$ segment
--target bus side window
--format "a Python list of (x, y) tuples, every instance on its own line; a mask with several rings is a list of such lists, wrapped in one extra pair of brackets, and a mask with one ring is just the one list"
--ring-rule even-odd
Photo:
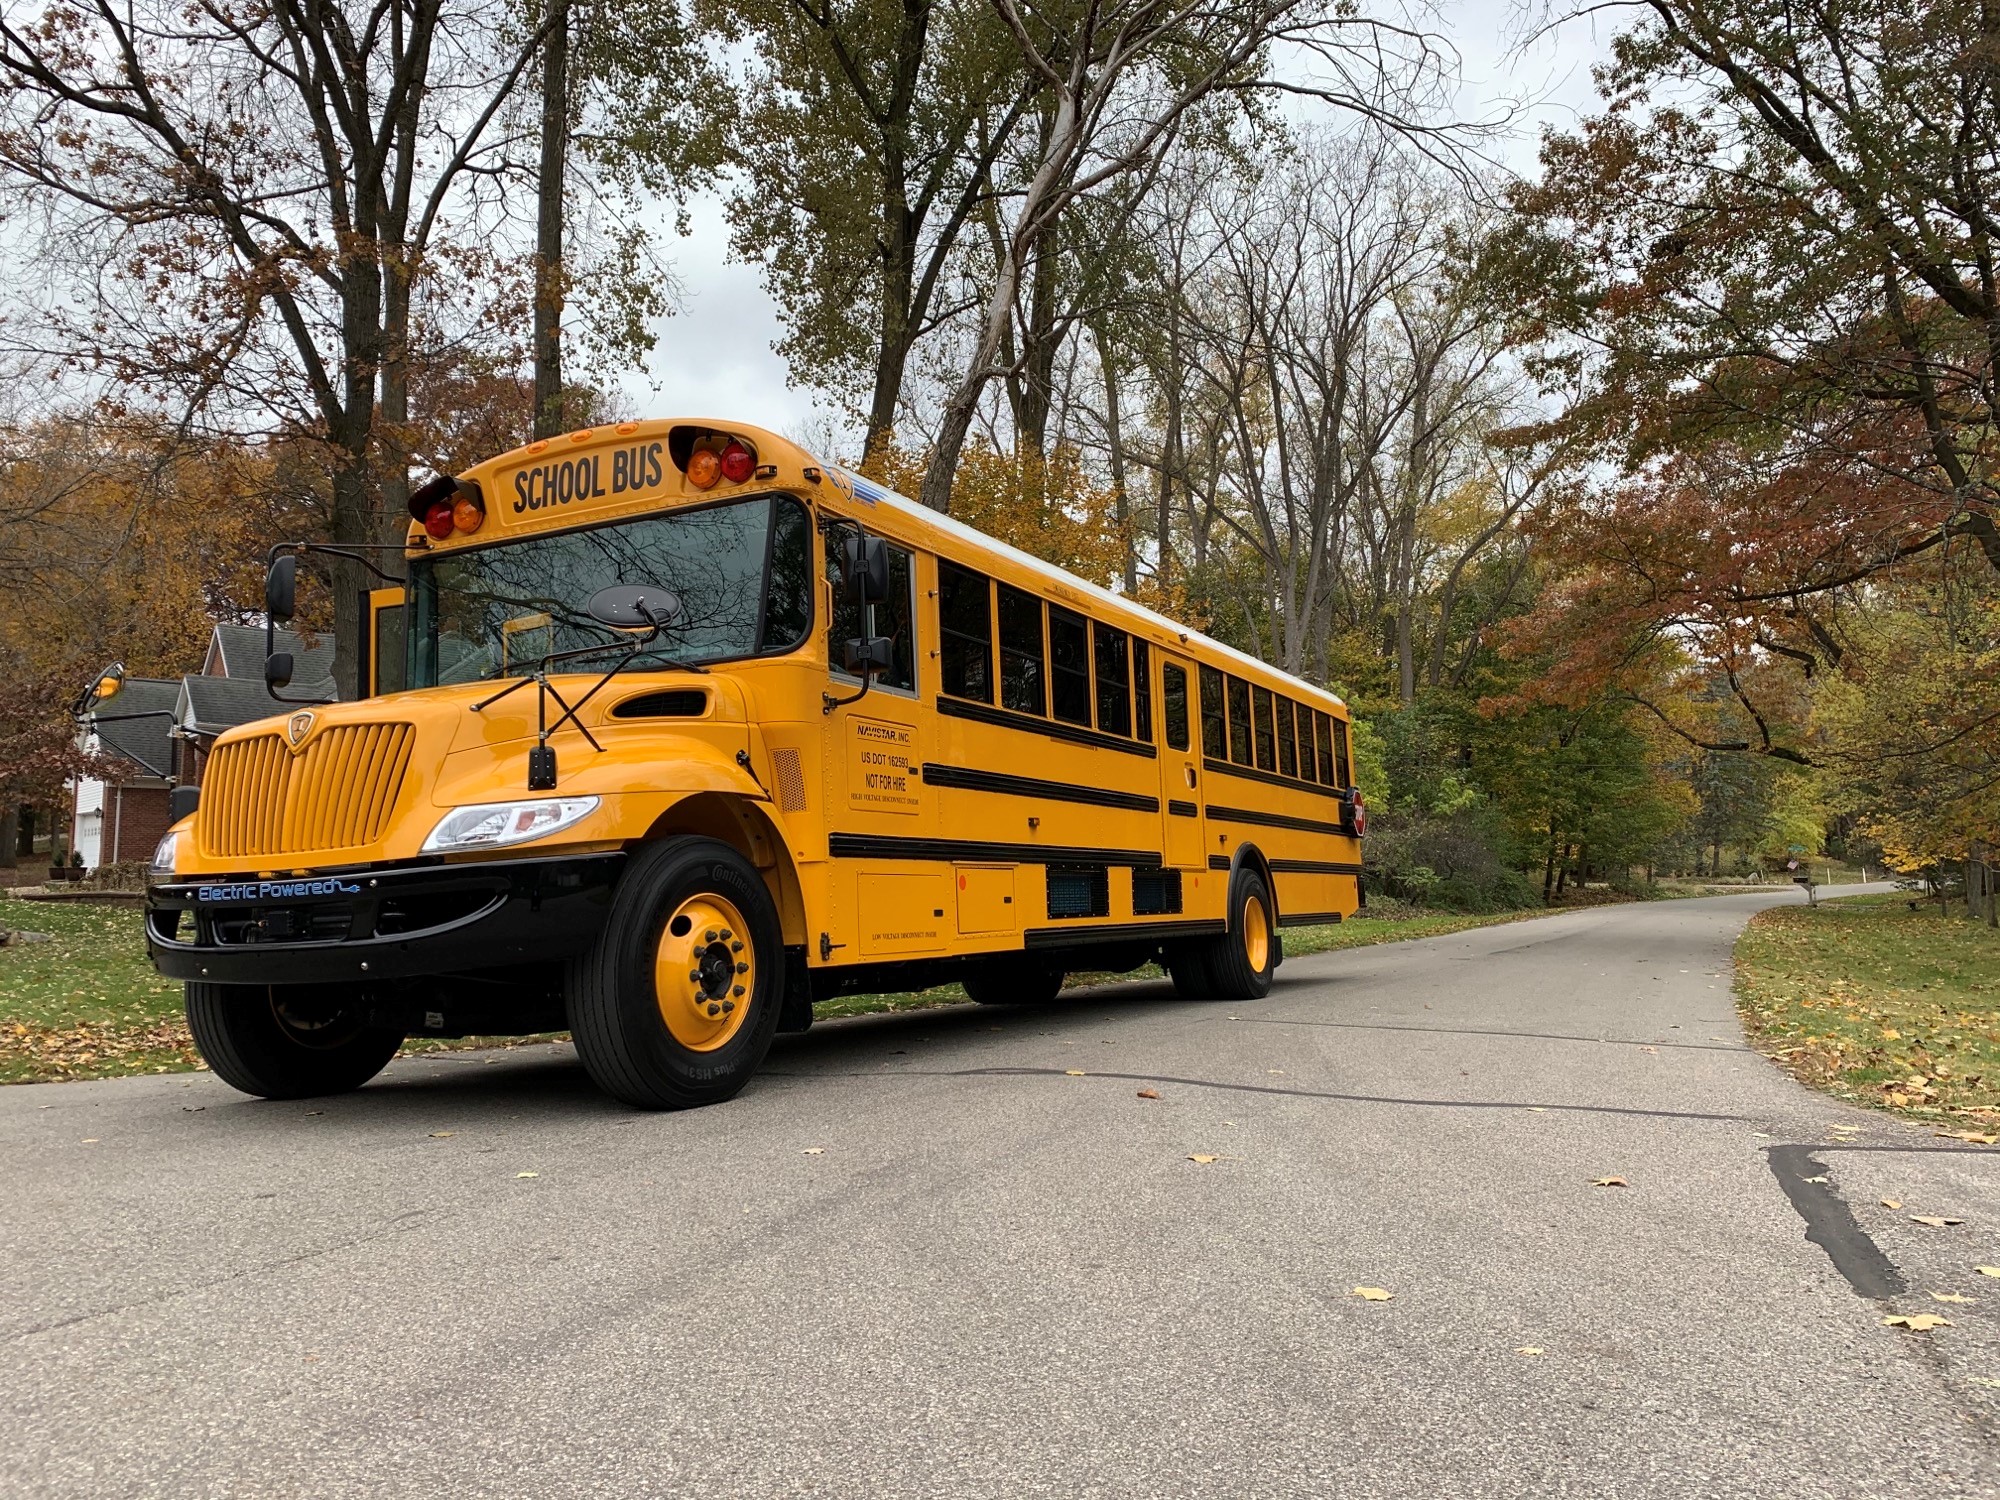
[(1227, 761), (1228, 755), (1224, 675), (1216, 669), (1202, 665), (1199, 669), (1201, 705), (1203, 753), (1205, 757), (1220, 761)]
[(1345, 787), (1344, 779), (1336, 780), (1332, 735), (1330, 729), (1331, 720), (1326, 713), (1315, 712), (1317, 731), (1317, 746), (1320, 782), (1330, 786)]
[(1276, 769), (1275, 745), (1272, 724), (1273, 695), (1267, 688), (1255, 687), (1253, 694), (1255, 765), (1258, 770), (1271, 771)]
[(1278, 767), (1280, 774), (1289, 777), (1296, 777), (1298, 773), (1294, 724), (1294, 704), (1288, 698), (1278, 697), (1275, 701), (1277, 735)]
[(1126, 633), (1096, 622), (1092, 622), (1093, 654), (1096, 679), (1096, 717), (1098, 730), (1129, 738), (1132, 734), (1128, 640)]
[[(407, 647), (406, 606), (401, 600), (402, 589), (376, 591), (370, 597), (372, 614), (371, 652), (372, 694), (379, 695), (403, 691), (406, 684), (407, 664)], [(395, 602), (382, 602), (390, 593), (396, 596)]]
[(1136, 719), (1136, 739), (1149, 744), (1154, 741), (1152, 697), (1149, 644), (1135, 639), (1132, 643), (1132, 658)]
[(1035, 596), (1002, 583), (999, 588), (998, 618), (999, 622), (1002, 708), (1043, 717), (1047, 714), (1042, 609), (1041, 601)]
[(1254, 765), (1251, 730), (1251, 686), (1242, 679), (1231, 676), (1228, 680), (1229, 722), (1230, 730), (1230, 758), (1233, 763), (1249, 766)]
[(946, 561), (939, 560), (939, 614), (942, 692), (953, 696), (989, 704), (993, 701), (992, 662), (993, 633), (991, 581), (985, 576)]
[(834, 582), (835, 600), (829, 624), (829, 662), (834, 675), (857, 681), (840, 666), (846, 641), (869, 634), (891, 638), (894, 653), (891, 667), (872, 678), (874, 687), (915, 691), (912, 594), (913, 582), (912, 553), (894, 545), (888, 546), (890, 582), (889, 597), (873, 606), (872, 632), (864, 628), (861, 605), (843, 585), (837, 533), (830, 533), (827, 554), (828, 577)]
[(1299, 775), (1304, 779), (1310, 781), (1317, 779), (1316, 754), (1314, 747), (1314, 733), (1315, 713), (1300, 704), (1297, 711), (1298, 745), (1298, 761)]
[(1338, 720), (1332, 720), (1333, 744), (1336, 780), (1334, 784), (1344, 789), (1353, 786), (1346, 724)]
[(1187, 673), (1179, 665), (1169, 662), (1163, 664), (1162, 674), (1164, 726), (1168, 748), (1184, 752), (1190, 748), (1190, 728)]
[(1088, 624), (1082, 615), (1051, 604), (1048, 608), (1053, 718), (1087, 727), (1091, 724), (1092, 714)]

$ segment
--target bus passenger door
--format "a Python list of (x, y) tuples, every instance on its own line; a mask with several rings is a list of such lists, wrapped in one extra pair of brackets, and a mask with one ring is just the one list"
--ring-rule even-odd
[(1161, 652), (1160, 731), (1159, 729), (1164, 862), (1169, 868), (1204, 869), (1206, 851), (1201, 810), (1201, 762), (1197, 747), (1194, 669), (1189, 661)]

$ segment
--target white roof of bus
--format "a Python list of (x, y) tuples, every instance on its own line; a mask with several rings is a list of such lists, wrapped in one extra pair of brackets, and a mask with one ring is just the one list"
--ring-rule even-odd
[(861, 504), (885, 504), (989, 551), (998, 553), (1024, 568), (1143, 617), (1172, 635), (1199, 642), (1206, 650), (1296, 683), (1346, 708), (1345, 701), (1328, 690), (1306, 682), (1270, 664), (1161, 615), (1128, 597), (1092, 583), (1001, 541), (848, 470), (827, 465), (848, 483)]

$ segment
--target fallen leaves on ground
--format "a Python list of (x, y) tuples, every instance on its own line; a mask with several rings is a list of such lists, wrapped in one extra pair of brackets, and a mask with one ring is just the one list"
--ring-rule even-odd
[(1137, 1097), (1143, 1099), (1150, 1099), (1157, 1100), (1162, 1096), (1155, 1090), (1149, 1089), (1141, 1089), (1137, 1091)]
[(1591, 1185), (1595, 1187), (1622, 1188), (1630, 1187), (1627, 1180), (1617, 1176), (1609, 1176), (1593, 1180)]
[(1901, 1200), (1889, 1198), (1885, 1198), (1880, 1201), (1883, 1207), (1893, 1210), (1898, 1210), (1902, 1208), (1903, 1204)]
[(1212, 1164), (1222, 1159), (1216, 1154), (1190, 1154), (1186, 1159), (1199, 1164)]
[(818, 1147), (804, 1148), (802, 1154), (813, 1156), (824, 1154), (824, 1148)]
[(1075, 1069), (1065, 1069), (1066, 1076), (1078, 1077), (1087, 1076), (1085, 1070)]
[(1885, 1317), (1883, 1321), (1886, 1326), (1907, 1328), (1912, 1331), (1924, 1332), (1935, 1328), (1955, 1326), (1949, 1320), (1941, 1316), (1932, 1314), (1917, 1314), (1915, 1315), (1893, 1315)]
[(1520, 1346), (1514, 1352), (1526, 1356), (1542, 1356), (1545, 1351), (1539, 1346)]
[(144, 1071), (171, 1066), (192, 1067), (199, 1060), (184, 1019), (174, 1018), (138, 1026), (108, 1022), (81, 1022), (61, 1027), (17, 1021), (0, 1029), (0, 1064), (24, 1063), (27, 1078), (54, 1081), (126, 1071)]
[(521, 1171), (516, 1174), (517, 1180), (524, 1179), (534, 1179), (539, 1177), (538, 1172), (532, 1171)]
[(1977, 1300), (1958, 1293), (1943, 1293), (1931, 1292), (1929, 1297), (1938, 1302), (1959, 1305), (1971, 1305)]
[(1975, 1271), (1979, 1274), (1991, 1277), (2000, 1277), (2000, 1266), (1982, 1266), (1974, 1266)]
[(1966, 1221), (1962, 1219), (1927, 1215), (1911, 1215), (1909, 1221), (1929, 1227), (1945, 1227), (1961, 1225)]
[(1940, 1131), (1933, 1134), (1938, 1138), (1951, 1139), (1981, 1145), (1992, 1145), (2000, 1142), (2000, 1135), (1970, 1131)]
[(1393, 1300), (1394, 1294), (1388, 1290), (1377, 1287), (1357, 1286), (1352, 1289), (1350, 1295), (1369, 1301), (1384, 1301)]

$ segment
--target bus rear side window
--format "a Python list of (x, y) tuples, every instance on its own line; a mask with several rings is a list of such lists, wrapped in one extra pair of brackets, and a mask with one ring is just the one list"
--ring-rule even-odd
[(1229, 726), (1230, 730), (1230, 758), (1234, 763), (1246, 766), (1254, 765), (1251, 728), (1251, 689), (1248, 683), (1232, 676), (1228, 680)]
[(1187, 673), (1181, 666), (1167, 661), (1162, 667), (1162, 691), (1164, 724), (1167, 744), (1171, 750), (1185, 751), (1190, 748), (1190, 726)]
[(1094, 661), (1096, 678), (1096, 708), (1097, 728), (1124, 738), (1132, 735), (1128, 653), (1128, 639), (1125, 632), (1094, 622), (1092, 628)]
[(1336, 780), (1330, 717), (1324, 713), (1315, 713), (1317, 732), (1317, 747), (1320, 781), (1328, 786), (1345, 787), (1345, 780)]
[(1314, 747), (1314, 731), (1315, 717), (1314, 712), (1300, 705), (1297, 712), (1298, 746), (1298, 761), (1299, 775), (1308, 781), (1317, 780), (1316, 755)]
[(1281, 775), (1294, 778), (1298, 773), (1294, 721), (1294, 706), (1290, 699), (1279, 697), (1275, 701), (1278, 759), (1278, 769)]
[(1092, 717), (1088, 624), (1082, 616), (1052, 604), (1048, 607), (1053, 718), (1088, 727)]
[(1352, 785), (1350, 759), (1346, 724), (1338, 720), (1332, 720), (1335, 780), (1334, 784), (1344, 789)]
[(999, 587), (999, 620), (1002, 708), (1043, 717), (1047, 714), (1045, 679), (1042, 610), (1041, 600), (1032, 595), (1004, 584)]
[(1203, 750), (1205, 757), (1224, 762), (1228, 757), (1228, 738), (1226, 725), (1225, 678), (1219, 670), (1203, 666), (1199, 668)]
[(991, 582), (985, 576), (942, 560), (939, 564), (939, 611), (942, 690), (949, 695), (984, 703), (993, 702)]
[(1259, 687), (1253, 689), (1255, 761), (1257, 770), (1271, 771), (1276, 768), (1275, 744), (1272, 725), (1273, 713), (1273, 695), (1269, 690)]

